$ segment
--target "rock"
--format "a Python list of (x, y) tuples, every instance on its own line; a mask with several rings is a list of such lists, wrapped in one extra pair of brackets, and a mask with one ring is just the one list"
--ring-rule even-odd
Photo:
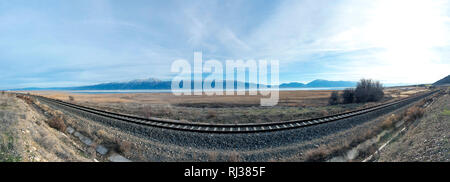
[(331, 159), (326, 162), (346, 162), (346, 159), (344, 157), (340, 156), (336, 157), (334, 157)]
[(66, 131), (70, 134), (74, 133), (75, 132), (74, 128), (70, 127), (67, 127)]
[(93, 143), (91, 139), (87, 137), (83, 136), (80, 136), (79, 138), (83, 143), (87, 145), (91, 145)]
[(108, 149), (101, 145), (99, 145), (96, 147), (96, 151), (101, 154), (104, 155), (108, 152)]
[(111, 155), (108, 159), (112, 162), (133, 162), (129, 160), (122, 156), (118, 154), (113, 154), (115, 155)]
[(353, 149), (347, 152), (346, 158), (350, 160), (352, 160), (356, 158), (358, 156), (359, 152), (357, 148), (353, 148)]
[(75, 132), (74, 135), (75, 136), (79, 138), (83, 143), (87, 145), (91, 145), (93, 143), (91, 139), (87, 137), (86, 137), (80, 133), (79, 132)]

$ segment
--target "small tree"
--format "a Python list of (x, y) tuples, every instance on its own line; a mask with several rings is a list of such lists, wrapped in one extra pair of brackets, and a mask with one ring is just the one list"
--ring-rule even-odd
[(382, 99), (384, 96), (383, 88), (382, 84), (378, 81), (374, 81), (370, 79), (361, 79), (357, 84), (357, 86), (355, 90), (355, 101), (359, 103), (370, 102), (378, 101)]
[(351, 88), (348, 88), (347, 90), (346, 88), (342, 94), (343, 102), (345, 104), (353, 103), (355, 99), (355, 90)]
[(330, 105), (335, 105), (339, 104), (339, 96), (338, 91), (333, 91), (331, 94), (331, 95), (328, 102), (329, 102)]

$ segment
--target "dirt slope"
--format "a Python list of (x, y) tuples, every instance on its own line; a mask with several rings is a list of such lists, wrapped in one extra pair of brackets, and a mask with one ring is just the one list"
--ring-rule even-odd
[(67, 136), (61, 132), (49, 127), (44, 116), (38, 113), (22, 100), (15, 97), (15, 96), (5, 93), (0, 95), (0, 161), (23, 161), (27, 162), (34, 161), (94, 161), (87, 156), (82, 156), (83, 152), (79, 148), (76, 143)]
[(378, 161), (431, 161), (450, 162), (450, 144), (449, 140), (450, 126), (450, 95), (446, 94), (430, 106), (430, 107), (425, 116), (412, 126), (412, 128), (409, 128), (405, 134), (395, 139), (381, 151)]

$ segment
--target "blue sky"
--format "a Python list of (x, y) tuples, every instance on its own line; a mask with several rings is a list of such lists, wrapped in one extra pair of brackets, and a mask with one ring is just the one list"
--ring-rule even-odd
[(229, 59), (276, 59), (280, 61), (280, 82), (307, 82), (317, 79), (340, 80), (357, 80), (362, 77), (376, 79), (386, 83), (430, 83), (450, 74), (450, 1), (378, 0), (331, 0), (287, 1), (257, 0), (235, 1), (196, 0), (164, 1), (135, 0), (131, 1), (115, 0), (1, 0), (0, 5), (0, 89), (30, 87), (76, 86), (106, 82), (150, 78), (171, 79), (174, 75), (170, 70), (171, 62), (177, 59), (186, 59), (192, 62), (194, 51), (202, 51), (204, 59), (216, 59), (222, 61)]

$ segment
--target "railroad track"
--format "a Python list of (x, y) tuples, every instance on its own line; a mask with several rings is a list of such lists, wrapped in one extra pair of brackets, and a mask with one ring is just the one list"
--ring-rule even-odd
[(219, 133), (242, 133), (263, 132), (267, 132), (291, 129), (332, 122), (356, 116), (365, 114), (404, 102), (410, 101), (416, 99), (417, 100), (438, 92), (438, 90), (434, 91), (390, 102), (371, 107), (337, 114), (318, 118), (284, 121), (268, 123), (250, 124), (218, 124), (196, 123), (191, 123), (175, 120), (156, 118), (145, 118), (123, 114), (106, 111), (79, 105), (41, 96), (24, 94), (25, 95), (30, 96), (42, 101), (71, 108), (76, 110), (125, 122), (154, 127), (192, 132)]

